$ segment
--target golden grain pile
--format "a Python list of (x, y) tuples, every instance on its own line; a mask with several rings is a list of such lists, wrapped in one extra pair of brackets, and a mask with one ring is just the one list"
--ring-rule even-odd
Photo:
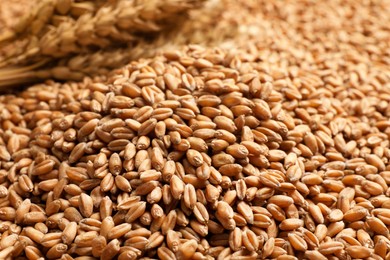
[(110, 74), (75, 82), (61, 83), (50, 81), (32, 86), (20, 93), (0, 96), (0, 259), (165, 259), (239, 260), (248, 259), (325, 259), (358, 259), (377, 260), (390, 258), (390, 139), (390, 1), (384, 1), (258, 1), (242, 1), (224, 0), (220, 2), (212, 1), (202, 9), (190, 13), (191, 20), (181, 28), (183, 35), (169, 34), (156, 40), (163, 43), (155, 56), (136, 60)]

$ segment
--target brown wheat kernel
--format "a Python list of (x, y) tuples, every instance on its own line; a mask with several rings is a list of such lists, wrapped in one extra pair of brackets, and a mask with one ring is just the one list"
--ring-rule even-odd
[(64, 244), (71, 244), (76, 236), (77, 230), (77, 223), (75, 222), (70, 222), (65, 228), (63, 231), (61, 238)]
[[(388, 33), (378, 26), (387, 12), (382, 3), (359, 3), (347, 1), (342, 6), (334, 1), (325, 4), (304, 1), (300, 4), (256, 1), (250, 2), (223, 0), (226, 7), (222, 12), (216, 3), (198, 13), (194, 10), (194, 18), (202, 12), (201, 24), (213, 19), (204, 13), (221, 12), (220, 24), (241, 24), (234, 34), (234, 39), (246, 39), (242, 45), (233, 40), (214, 48), (190, 44), (182, 49), (163, 52), (148, 59), (137, 60), (107, 76), (71, 83), (44, 82), (20, 93), (0, 97), (0, 208), (1, 252), (12, 257), (39, 259), (50, 252), (50, 257), (56, 257), (64, 250), (64, 259), (82, 258), (123, 259), (151, 258), (174, 259), (251, 259), (262, 258), (285, 259), (343, 259), (359, 257), (379, 259), (388, 257), (388, 226), (390, 222), (388, 191), (390, 151), (388, 147), (389, 122), (388, 59), (386, 54)], [(128, 28), (148, 27), (147, 19), (155, 13), (149, 12), (130, 26), (121, 17), (121, 26)], [(66, 74), (68, 63), (76, 70), (83, 60), (75, 59), (70, 63), (64, 62), (61, 69), (55, 68), (58, 76)], [(88, 6), (82, 2), (70, 4), (75, 13)], [(203, 30), (191, 30), (191, 39), (197, 39)], [(58, 2), (55, 8), (64, 13), (67, 6)], [(98, 37), (112, 32), (100, 27)], [(252, 17), (261, 15), (261, 27)], [(102, 62), (90, 62), (89, 58), (84, 62), (99, 66)], [(355, 31), (356, 26), (365, 28), (365, 32)]]

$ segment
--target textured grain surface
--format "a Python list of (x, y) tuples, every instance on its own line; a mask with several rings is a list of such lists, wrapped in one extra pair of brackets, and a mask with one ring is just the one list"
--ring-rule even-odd
[[(251, 259), (389, 259), (390, 191), (390, 107), (390, 90), (388, 10), (385, 1), (330, 1), (325, 4), (308, 1), (248, 1), (244, 3), (228, 1), (222, 16), (215, 15), (221, 7), (216, 2), (209, 2), (215, 7), (201, 23), (207, 24), (208, 17), (220, 17), (220, 23), (211, 30), (207, 27), (192, 34), (195, 39), (184, 34), (171, 39), (179, 45), (196, 42), (203, 33), (204, 45), (190, 44), (180, 48), (161, 38), (163, 48), (149, 58), (137, 59), (110, 74), (92, 78), (84, 78), (80, 83), (59, 83), (51, 81), (32, 86), (21, 93), (0, 96), (0, 259), (13, 259), (18, 256), (30, 258), (73, 259), (83, 256), (91, 259)], [(233, 29), (219, 35), (227, 24)]]

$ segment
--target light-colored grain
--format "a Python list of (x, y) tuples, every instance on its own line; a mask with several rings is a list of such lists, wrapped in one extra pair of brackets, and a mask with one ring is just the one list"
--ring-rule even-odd
[[(189, 37), (175, 30), (169, 43), (231, 36), (231, 40), (217, 46), (189, 44), (179, 50), (172, 45), (169, 52), (155, 47), (153, 58), (135, 59), (128, 65), (107, 75), (101, 64), (112, 65), (109, 56), (114, 60), (128, 57), (119, 50), (106, 50), (97, 55), (84, 54), (55, 63), (50, 71), (41, 71), (40, 79), (52, 75), (69, 80), (83, 77), (93, 65), (100, 76), (77, 82), (60, 83), (51, 81), (33, 86), (22, 92), (0, 97), (0, 208), (1, 252), (8, 254), (7, 248), (13, 247), (12, 257), (40, 259), (46, 254), (56, 259), (64, 252), (64, 260), (72, 257), (112, 259), (160, 258), (165, 259), (253, 259), (260, 258), (287, 259), (311, 259), (386, 258), (390, 220), (388, 192), (389, 174), (389, 104), (388, 33), (381, 25), (388, 11), (383, 4), (347, 1), (341, 5), (336, 1), (314, 4), (310, 2), (244, 1), (221, 0), (224, 4), (212, 3), (205, 9), (191, 12), (189, 22), (195, 21)], [(103, 40), (116, 34), (120, 43), (124, 30), (157, 29), (146, 21), (155, 19), (155, 3), (151, 3), (150, 9), (132, 25), (126, 23), (121, 10), (115, 20), (103, 19), (92, 21), (97, 27), (89, 28), (100, 37), (88, 44), (89, 19), (80, 24), (80, 45), (111, 44)], [(65, 22), (56, 12), (81, 17), (81, 12), (91, 13), (94, 5), (80, 1), (70, 4), (61, 0), (50, 10), (42, 10), (49, 20), (55, 12), (56, 26)], [(73, 52), (71, 38), (66, 46), (59, 37), (59, 54)], [(134, 52), (168, 42), (155, 43), (129, 46)], [(158, 15), (168, 15), (179, 11), (170, 6)], [(34, 17), (32, 29), (39, 33), (41, 26)], [(118, 32), (107, 30), (118, 20)], [(186, 1), (183, 13), (196, 1)], [(205, 29), (215, 36), (200, 35)], [(52, 46), (52, 38), (46, 37), (47, 45)], [(187, 22), (182, 26), (185, 33), (189, 28)], [(46, 48), (47, 52), (54, 53), (54, 48)]]

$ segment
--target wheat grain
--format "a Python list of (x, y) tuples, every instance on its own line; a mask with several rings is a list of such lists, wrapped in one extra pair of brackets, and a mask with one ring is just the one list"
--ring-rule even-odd
[[(389, 176), (388, 119), (388, 71), (366, 57), (386, 63), (384, 44), (370, 45), (365, 37), (356, 39), (348, 19), (336, 16), (347, 25), (341, 29), (330, 22), (325, 32), (330, 35), (336, 31), (343, 41), (326, 38), (316, 22), (302, 28), (302, 21), (290, 21), (292, 33), (282, 29), (286, 17), (313, 19), (329, 22), (334, 14), (320, 3), (318, 7), (304, 1), (301, 6), (271, 2), (265, 3), (246, 3), (246, 7), (262, 6), (260, 14), (274, 24), (273, 29), (260, 27), (269, 37), (230, 50), (189, 45), (181, 51), (175, 50), (159, 54), (150, 59), (140, 59), (106, 77), (86, 78), (81, 82), (62, 84), (51, 81), (30, 88), (18, 94), (1, 96), (0, 134), (1, 184), (0, 213), (2, 237), (0, 244), (2, 254), (38, 259), (46, 254), (54, 258), (88, 257), (115, 258), (212, 259), (245, 259), (266, 258), (289, 259), (340, 259), (361, 257), (388, 258), (388, 226), (390, 222), (388, 191)], [(354, 8), (378, 8), (353, 2)], [(355, 12), (348, 9), (357, 23), (362, 22)], [(341, 12), (346, 9), (330, 1)], [(377, 34), (368, 38), (377, 43)], [(332, 40), (344, 47), (337, 49)]]

